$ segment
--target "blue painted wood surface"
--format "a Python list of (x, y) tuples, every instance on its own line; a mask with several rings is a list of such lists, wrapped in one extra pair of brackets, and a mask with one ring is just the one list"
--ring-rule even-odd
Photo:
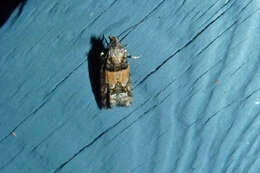
[[(156, 0), (150, 1), (124, 0), (90, 1), (78, 0), (27, 0), (20, 9), (19, 5), (0, 29), (0, 173), (158, 173), (258, 173), (260, 169), (260, 140), (259, 136), (260, 128), (260, 72), (259, 68), (260, 58), (260, 15), (259, 11), (260, 5), (259, 0), (209, 0), (205, 1), (181, 0)], [(114, 108), (110, 110), (99, 110), (88, 69), (98, 70), (88, 61), (90, 50), (96, 50), (91, 39), (100, 38), (103, 34), (120, 36), (124, 44), (128, 44), (128, 49), (131, 54), (141, 56), (138, 60), (129, 60), (134, 88), (134, 102), (130, 108)]]

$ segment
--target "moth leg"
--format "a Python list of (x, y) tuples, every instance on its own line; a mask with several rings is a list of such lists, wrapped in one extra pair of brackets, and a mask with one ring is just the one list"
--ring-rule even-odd
[(141, 56), (136, 56), (128, 55), (127, 58), (135, 59), (139, 59), (140, 57)]

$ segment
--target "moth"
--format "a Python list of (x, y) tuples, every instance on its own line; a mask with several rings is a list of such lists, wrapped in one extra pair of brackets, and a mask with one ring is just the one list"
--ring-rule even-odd
[(107, 43), (107, 53), (101, 52), (101, 56), (102, 62), (101, 60), (100, 79), (100, 89), (101, 103), (103, 108), (111, 108), (115, 106), (131, 106), (133, 98), (132, 100), (133, 95), (132, 90), (132, 82), (130, 76), (130, 68), (128, 62), (128, 58), (139, 58), (136, 56), (130, 56), (124, 45), (120, 41), (117, 37), (113, 36), (109, 36), (109, 43)]

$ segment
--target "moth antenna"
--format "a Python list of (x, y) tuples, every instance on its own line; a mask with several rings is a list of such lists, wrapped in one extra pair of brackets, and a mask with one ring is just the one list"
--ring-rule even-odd
[(121, 41), (120, 36), (121, 35), (118, 35), (114, 37), (116, 37), (120, 40), (118, 41)]
[(119, 38), (122, 36), (121, 35), (117, 36), (117, 37), (121, 43), (123, 41), (124, 37), (123, 38)]
[(103, 35), (102, 41), (103, 40), (105, 40), (107, 47), (109, 44), (109, 43), (104, 34)]

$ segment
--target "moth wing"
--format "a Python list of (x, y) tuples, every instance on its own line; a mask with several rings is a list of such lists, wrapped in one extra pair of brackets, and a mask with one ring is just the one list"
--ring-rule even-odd
[(102, 106), (102, 107), (107, 108), (108, 106), (108, 101), (107, 99), (108, 95), (108, 90), (106, 82), (105, 69), (105, 61), (106, 60), (102, 59), (100, 71), (100, 98)]

